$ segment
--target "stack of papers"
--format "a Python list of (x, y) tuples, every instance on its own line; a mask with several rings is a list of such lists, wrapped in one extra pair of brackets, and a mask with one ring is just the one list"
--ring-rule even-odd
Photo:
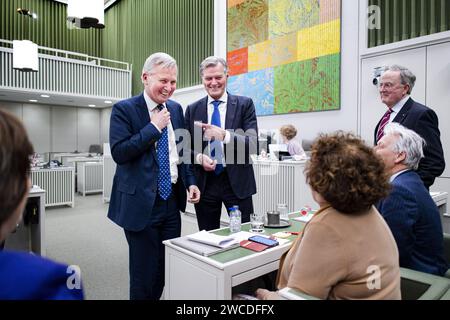
[(232, 245), (237, 243), (235, 237), (231, 236), (222, 236), (211, 233), (204, 230), (187, 236), (187, 238), (190, 240), (206, 244), (221, 248), (226, 248), (232, 246)]

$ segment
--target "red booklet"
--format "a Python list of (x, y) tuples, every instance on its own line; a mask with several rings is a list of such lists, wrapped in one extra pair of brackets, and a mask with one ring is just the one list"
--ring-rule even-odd
[(240, 242), (240, 246), (244, 248), (258, 252), (264, 251), (265, 249), (269, 248), (269, 246), (259, 243), (252, 241), (246, 240), (244, 240)]

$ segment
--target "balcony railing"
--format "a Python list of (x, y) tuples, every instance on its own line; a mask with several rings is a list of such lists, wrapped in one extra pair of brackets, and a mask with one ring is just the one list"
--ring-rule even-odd
[(31, 90), (54, 93), (80, 96), (90, 96), (108, 99), (121, 99), (128, 98), (131, 94), (131, 65), (128, 63), (90, 56), (78, 53), (43, 47), (39, 47), (39, 72), (24, 72), (13, 69), (13, 58), (12, 41), (0, 39), (0, 89), (22, 90), (26, 91)]

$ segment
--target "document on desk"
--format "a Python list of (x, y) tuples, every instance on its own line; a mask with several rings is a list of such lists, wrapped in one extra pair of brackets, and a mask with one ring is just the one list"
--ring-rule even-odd
[(187, 236), (187, 238), (190, 240), (206, 244), (222, 248), (226, 248), (233, 245), (236, 241), (234, 237), (232, 235), (228, 236), (222, 236), (211, 233), (204, 230)]
[[(221, 247), (200, 242), (191, 239), (187, 236), (171, 239), (171, 243), (178, 246), (203, 256), (209, 256), (235, 248), (239, 246), (240, 241), (247, 239), (253, 234), (243, 231), (224, 237), (226, 238), (231, 238), (233, 241), (228, 241), (225, 247)], [(212, 234), (216, 237), (217, 235)], [(218, 237), (223, 237), (222, 235)], [(189, 236), (196, 235), (194, 234)]]

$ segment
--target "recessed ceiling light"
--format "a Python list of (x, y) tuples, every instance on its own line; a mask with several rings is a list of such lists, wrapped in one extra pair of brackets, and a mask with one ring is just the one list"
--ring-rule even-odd
[(38, 100), (32, 99), (30, 99), (29, 102), (38, 102)]
[(96, 107), (96, 105), (92, 104), (87, 105), (90, 107)]
[(44, 94), (42, 94), (41, 97), (45, 98), (49, 98), (51, 96)]
[(107, 100), (103, 102), (107, 103), (105, 104), (112, 104), (112, 101)]

